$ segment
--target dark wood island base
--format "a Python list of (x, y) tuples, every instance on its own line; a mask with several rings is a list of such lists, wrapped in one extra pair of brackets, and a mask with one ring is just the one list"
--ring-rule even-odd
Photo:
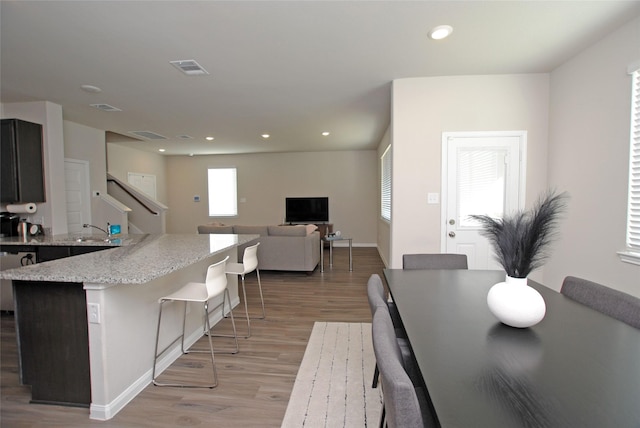
[(89, 342), (85, 291), (82, 283), (48, 282), (14, 281), (15, 312), (21, 383), (32, 387), (32, 403), (64, 405), (89, 408), (91, 402), (91, 385), (89, 355)]

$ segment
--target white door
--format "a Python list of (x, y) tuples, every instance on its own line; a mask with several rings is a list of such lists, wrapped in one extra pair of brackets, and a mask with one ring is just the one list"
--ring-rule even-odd
[(502, 269), (495, 258), (488, 240), (480, 234), (481, 227), (468, 217), (473, 214), (487, 214), (493, 217), (500, 218), (506, 213), (522, 208), (524, 197), (524, 182), (526, 143), (526, 131), (516, 132), (451, 133), (443, 133), (443, 164), (442, 239), (442, 252), (467, 254), (469, 269)]
[(89, 182), (89, 163), (85, 161), (69, 159), (65, 159), (65, 178), (67, 206), (67, 217), (68, 233), (77, 233), (83, 231), (83, 224), (87, 223), (91, 224), (91, 206)]

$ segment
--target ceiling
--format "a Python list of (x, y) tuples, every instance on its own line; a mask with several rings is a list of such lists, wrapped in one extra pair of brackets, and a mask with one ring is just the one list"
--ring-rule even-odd
[[(640, 1), (208, 1), (1, 1), (0, 6), (0, 98), (3, 103), (47, 100), (62, 106), (64, 119), (107, 131), (108, 140), (151, 152), (175, 155), (375, 149), (389, 124), (392, 80), (428, 76), (549, 72), (620, 25), (640, 15)], [(188, 77), (169, 63), (175, 60), (195, 60), (210, 74)], [(453, 34), (445, 40), (433, 41), (426, 36), (431, 28), (444, 23), (453, 26)], [(133, 139), (132, 131), (148, 131), (167, 138), (161, 140)], [(106, 104), (122, 111), (107, 112), (89, 105)], [(92, 85), (101, 89), (100, 93), (83, 92), (81, 85)]]

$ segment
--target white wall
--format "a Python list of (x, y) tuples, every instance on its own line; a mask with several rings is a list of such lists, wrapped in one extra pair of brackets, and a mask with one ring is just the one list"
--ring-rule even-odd
[(552, 185), (569, 192), (571, 196), (570, 207), (559, 241), (555, 245), (554, 255), (545, 266), (544, 283), (559, 290), (563, 278), (568, 275), (583, 277), (640, 297), (640, 266), (621, 262), (615, 252), (624, 249), (627, 202), (628, 177), (631, 79), (626, 70), (631, 63), (640, 60), (640, 18), (637, 18), (572, 59), (551, 73), (549, 168), (549, 180)]
[[(63, 125), (64, 133), (64, 154), (66, 158), (81, 160), (89, 162), (90, 176), (90, 192), (97, 191), (105, 195), (107, 191), (106, 182), (106, 161), (105, 138), (105, 131), (68, 121), (64, 121)], [(103, 207), (99, 198), (91, 197), (91, 208), (92, 224), (107, 224), (101, 221), (101, 211)]]
[(107, 156), (108, 172), (119, 179), (124, 182), (128, 182), (128, 172), (136, 173), (147, 174), (156, 176), (156, 200), (167, 205), (169, 198), (167, 190), (166, 156), (148, 152), (133, 149), (110, 142), (107, 146)]
[(437, 204), (427, 204), (427, 194), (431, 192), (441, 193), (441, 137), (443, 132), (476, 131), (504, 131), (523, 130), (528, 132), (526, 192), (525, 205), (530, 205), (547, 187), (547, 149), (549, 76), (545, 74), (527, 75), (465, 76), (436, 77), (401, 79), (393, 81), (392, 100), (392, 126), (391, 139), (393, 147), (392, 214), (390, 259), (392, 268), (402, 268), (402, 253), (441, 252), (441, 206)]
[(106, 161), (105, 138), (105, 131), (68, 121), (64, 121), (63, 125), (64, 133), (64, 153), (66, 158), (88, 161), (90, 165), (90, 189), (93, 191), (106, 192)]
[[(341, 230), (345, 236), (352, 236), (354, 245), (376, 245), (377, 207), (377, 159), (375, 150), (364, 151), (347, 151), (300, 153), (279, 153), (211, 156), (167, 156), (168, 207), (167, 228), (168, 233), (195, 233), (197, 225), (217, 220), (229, 224), (259, 225), (278, 224), (284, 221), (285, 196), (329, 196), (330, 222), (334, 223), (334, 230)], [(239, 215), (235, 218), (223, 218), (213, 219), (208, 217), (207, 192), (207, 168), (222, 166), (238, 167), (238, 198), (245, 201), (239, 203)], [(202, 202), (193, 202), (194, 195), (199, 195)]]
[(64, 152), (63, 129), (62, 110), (61, 106), (48, 102), (30, 102), (26, 103), (10, 103), (0, 104), (0, 117), (5, 118), (15, 118), (43, 125), (43, 155), (46, 202), (37, 204), (37, 212), (27, 217), (30, 221), (43, 224), (44, 227), (49, 229), (55, 234), (62, 234), (67, 233), (65, 181), (64, 166)]

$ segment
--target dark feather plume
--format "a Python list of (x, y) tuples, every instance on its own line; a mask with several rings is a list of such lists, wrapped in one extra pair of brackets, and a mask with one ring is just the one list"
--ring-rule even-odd
[(509, 276), (520, 278), (526, 277), (534, 270), (542, 266), (549, 255), (549, 245), (555, 239), (559, 220), (566, 207), (569, 195), (565, 192), (560, 194), (550, 191), (538, 200), (530, 211), (519, 212), (506, 216), (502, 219), (495, 219), (485, 215), (472, 215), (471, 218), (479, 222), (483, 228), (482, 234), (489, 239), (495, 252), (497, 259)]

